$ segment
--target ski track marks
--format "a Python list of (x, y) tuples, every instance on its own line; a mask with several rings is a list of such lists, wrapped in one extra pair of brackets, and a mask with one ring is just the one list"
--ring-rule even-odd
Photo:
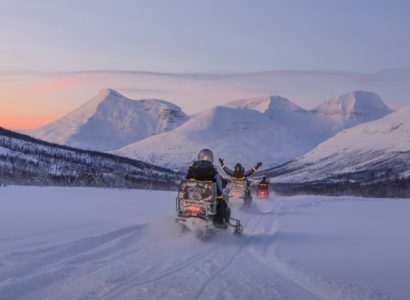
[[(183, 234), (169, 231), (162, 235), (152, 229), (152, 224), (130, 226), (60, 244), (31, 248), (24, 251), (14, 251), (0, 257), (0, 299), (104, 299), (301, 299), (388, 299), (387, 296), (358, 288), (345, 287), (316, 278), (279, 259), (275, 254), (275, 243), (276, 233), (280, 228), (280, 218), (306, 208), (319, 205), (327, 205), (333, 201), (310, 198), (302, 203), (282, 200), (272, 197), (272, 199), (256, 200), (247, 207), (242, 207), (234, 202), (232, 215), (240, 218), (244, 225), (244, 231), (241, 237), (222, 232), (218, 232), (207, 241), (198, 240), (190, 231)], [(342, 197), (334, 201), (344, 201)]]

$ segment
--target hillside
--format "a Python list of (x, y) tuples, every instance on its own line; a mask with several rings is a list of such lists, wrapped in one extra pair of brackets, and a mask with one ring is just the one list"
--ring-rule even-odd
[(387, 194), (389, 183), (393, 188), (396, 184), (398, 189), (402, 186), (407, 190), (409, 186), (410, 168), (410, 106), (409, 106), (378, 120), (360, 125), (343, 131), (319, 145), (308, 153), (278, 167), (266, 170), (260, 174), (270, 176), (273, 182), (303, 185), (321, 184), (332, 185), (342, 184), (349, 185), (370, 185), (374, 191), (379, 189), (372, 186), (378, 184), (381, 190), (385, 189)]
[(127, 158), (99, 152), (82, 150), (41, 141), (15, 132), (0, 128), (0, 185), (40, 185), (87, 186), (129, 188), (154, 188), (171, 189), (175, 188), (180, 175), (170, 170)]

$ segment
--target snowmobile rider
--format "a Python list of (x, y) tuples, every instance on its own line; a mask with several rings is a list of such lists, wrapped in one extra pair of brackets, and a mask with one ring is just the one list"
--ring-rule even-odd
[(225, 223), (229, 223), (230, 215), (230, 210), (223, 196), (223, 183), (222, 179), (220, 175), (216, 169), (213, 164), (213, 154), (211, 150), (207, 149), (202, 149), (198, 154), (198, 160), (194, 162), (192, 166), (190, 167), (186, 176), (186, 179), (193, 179), (201, 181), (211, 181), (216, 183), (217, 191), (217, 200), (216, 214), (213, 221), (215, 225), (223, 226), (227, 227)]
[(268, 181), (266, 176), (263, 176), (262, 181), (261, 179), (260, 184), (269, 184), (269, 181)]
[(265, 177), (267, 176), (263, 176), (262, 180), (260, 181), (258, 185), (258, 189), (265, 189), (265, 190), (269, 189), (269, 180)]
[(227, 174), (232, 177), (233, 180), (245, 180), (255, 172), (262, 164), (263, 163), (259, 162), (251, 169), (247, 171), (246, 172), (242, 165), (238, 162), (235, 166), (234, 170), (229, 169), (225, 164), (223, 159), (219, 158), (219, 163), (220, 161), (221, 166), (225, 172)]
[(224, 163), (223, 159), (219, 158), (219, 161), (222, 167), (226, 174), (232, 177), (233, 181), (246, 181), (247, 185), (247, 190), (245, 198), (245, 202), (253, 201), (252, 200), (252, 196), (249, 188), (250, 184), (249, 180), (246, 178), (248, 177), (255, 173), (256, 171), (262, 164), (263, 163), (259, 162), (251, 169), (247, 171), (246, 172), (242, 165), (238, 162), (235, 166), (234, 170), (229, 169)]

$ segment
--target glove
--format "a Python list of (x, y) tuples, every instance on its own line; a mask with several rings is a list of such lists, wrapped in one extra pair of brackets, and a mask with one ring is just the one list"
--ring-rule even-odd
[(218, 159), (222, 167), (223, 165), (224, 167), (224, 160), (220, 158)]
[(255, 167), (255, 169), (257, 169), (263, 164), (260, 162), (258, 162)]

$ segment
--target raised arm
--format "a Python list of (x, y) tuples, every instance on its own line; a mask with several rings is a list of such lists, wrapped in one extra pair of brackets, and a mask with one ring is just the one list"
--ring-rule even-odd
[(224, 163), (224, 160), (220, 158), (219, 157), (219, 161), (220, 163), (222, 168), (226, 174), (232, 177), (234, 174), (233, 170), (229, 169)]
[(256, 170), (263, 164), (260, 162), (258, 162), (253, 168), (249, 170), (244, 173), (244, 176), (247, 177), (251, 176), (252, 174), (256, 172)]

